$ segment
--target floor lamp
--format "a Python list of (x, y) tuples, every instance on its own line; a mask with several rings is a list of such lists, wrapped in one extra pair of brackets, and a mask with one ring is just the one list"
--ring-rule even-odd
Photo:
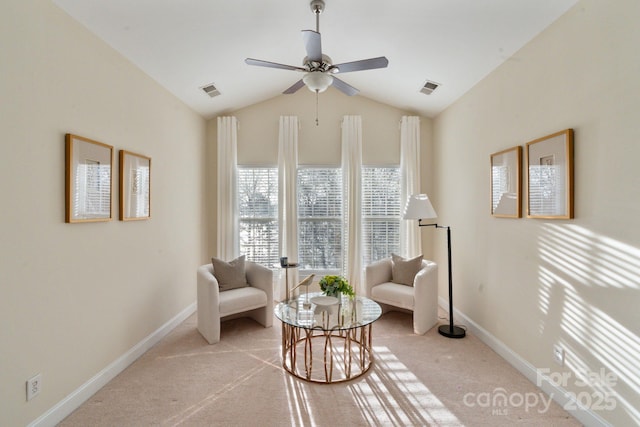
[(426, 194), (420, 194), (409, 196), (403, 217), (406, 220), (413, 220), (418, 219), (418, 227), (431, 226), (447, 230), (448, 256), (448, 274), (449, 306), (449, 325), (443, 325), (439, 326), (438, 330), (441, 335), (451, 338), (463, 338), (466, 334), (465, 329), (454, 325), (453, 316), (452, 268), (451, 251), (451, 230), (449, 226), (442, 226), (435, 223), (423, 224), (422, 219), (436, 220), (437, 215)]

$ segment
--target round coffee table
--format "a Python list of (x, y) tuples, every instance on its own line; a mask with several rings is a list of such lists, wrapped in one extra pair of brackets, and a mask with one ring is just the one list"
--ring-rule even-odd
[[(334, 383), (352, 380), (366, 373), (373, 363), (372, 342), (372, 325), (382, 314), (381, 306), (370, 299), (360, 296), (350, 299), (344, 295), (339, 300), (324, 296), (320, 293), (310, 293), (279, 303), (275, 308), (275, 313), (282, 324), (282, 367), (293, 376), (307, 381), (321, 383)], [(320, 368), (314, 365), (314, 360), (323, 360)]]

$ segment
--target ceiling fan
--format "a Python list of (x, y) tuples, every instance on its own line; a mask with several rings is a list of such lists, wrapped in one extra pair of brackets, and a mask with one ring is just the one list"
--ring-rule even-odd
[(293, 94), (305, 85), (312, 91), (317, 94), (326, 90), (329, 86), (333, 86), (345, 94), (351, 96), (360, 92), (356, 88), (337, 78), (334, 74), (381, 68), (387, 67), (388, 61), (385, 56), (333, 65), (329, 56), (322, 54), (321, 41), (321, 35), (319, 31), (319, 15), (323, 12), (325, 5), (324, 0), (311, 0), (310, 7), (316, 18), (316, 30), (302, 30), (303, 40), (307, 54), (303, 61), (303, 67), (282, 64), (251, 58), (244, 59), (246, 64), (251, 65), (273, 68), (297, 71), (305, 73), (303, 77), (282, 93), (287, 94)]

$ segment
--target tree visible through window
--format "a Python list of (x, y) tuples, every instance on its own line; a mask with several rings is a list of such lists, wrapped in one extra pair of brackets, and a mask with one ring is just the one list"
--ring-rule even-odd
[(340, 168), (314, 168), (307, 167), (298, 169), (298, 247), (300, 270), (339, 274), (342, 270), (343, 248), (342, 211), (342, 173)]
[(362, 167), (362, 193), (363, 261), (364, 265), (399, 252), (400, 216), (400, 175), (398, 167)]
[(278, 246), (279, 241), (278, 222), (278, 175), (277, 168), (263, 168), (243, 167), (238, 169), (238, 193), (240, 242), (240, 253), (245, 254), (248, 259), (270, 268), (279, 261)]

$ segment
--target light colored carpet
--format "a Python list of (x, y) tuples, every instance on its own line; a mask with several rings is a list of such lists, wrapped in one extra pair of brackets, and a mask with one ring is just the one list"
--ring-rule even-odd
[(60, 426), (409, 426), (576, 426), (580, 424), (495, 353), (471, 334), (463, 339), (450, 339), (440, 336), (435, 327), (423, 336), (411, 334), (411, 314), (391, 312), (382, 316), (373, 326), (374, 365), (365, 375), (352, 381), (338, 384), (313, 384), (294, 378), (283, 370), (280, 357), (281, 325), (275, 318), (273, 328), (264, 328), (250, 319), (238, 319), (222, 322), (221, 343), (209, 346), (196, 330), (196, 315), (189, 318), (63, 421)]

